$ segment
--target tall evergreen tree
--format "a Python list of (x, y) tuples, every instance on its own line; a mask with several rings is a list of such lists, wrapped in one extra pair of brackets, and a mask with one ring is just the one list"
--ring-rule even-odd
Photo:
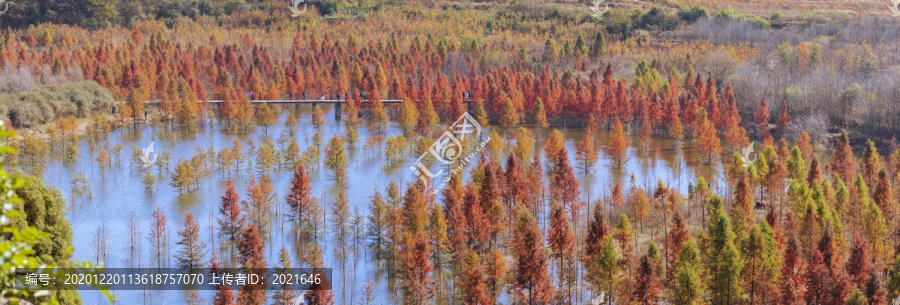
[(184, 225), (184, 229), (178, 233), (180, 240), (175, 243), (181, 247), (176, 257), (178, 267), (188, 270), (194, 270), (201, 267), (207, 263), (204, 261), (207, 250), (206, 249), (206, 244), (200, 239), (198, 226), (194, 221), (193, 213), (189, 213), (185, 216)]
[(743, 293), (743, 279), (741, 275), (743, 268), (743, 259), (737, 247), (734, 234), (731, 227), (731, 221), (722, 208), (721, 198), (715, 197), (709, 202), (709, 220), (707, 226), (705, 245), (706, 260), (708, 264), (710, 277), (715, 280), (710, 282), (711, 301), (716, 304), (740, 304)]
[(544, 249), (543, 238), (535, 220), (527, 209), (520, 209), (516, 220), (515, 237), (513, 247), (513, 252), (516, 259), (515, 276), (513, 287), (516, 297), (530, 304), (541, 303), (547, 303), (553, 296), (553, 290), (548, 272), (548, 258)]

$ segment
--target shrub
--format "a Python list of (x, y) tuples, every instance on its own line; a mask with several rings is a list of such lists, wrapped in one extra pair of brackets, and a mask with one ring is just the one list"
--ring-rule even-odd
[(749, 19), (753, 24), (761, 28), (769, 28), (771, 27), (769, 22), (762, 18), (758, 17), (754, 17)]
[(701, 5), (696, 4), (692, 6), (683, 5), (679, 7), (677, 14), (679, 18), (686, 22), (691, 22), (695, 21), (700, 18), (709, 18), (709, 13), (708, 9)]
[(17, 94), (0, 95), (0, 118), (6, 118), (15, 128), (26, 128), (51, 122), (57, 117), (64, 117), (68, 116), (85, 117), (92, 113), (99, 112), (109, 112), (114, 103), (114, 99), (109, 91), (93, 81), (84, 82), (42, 86), (32, 88)]
[(769, 18), (771, 24), (779, 27), (784, 25), (785, 19), (785, 15), (781, 12), (776, 12)]
[(744, 15), (734, 10), (730, 9), (724, 9), (715, 15), (715, 17), (728, 17), (734, 19), (740, 20), (745, 19)]

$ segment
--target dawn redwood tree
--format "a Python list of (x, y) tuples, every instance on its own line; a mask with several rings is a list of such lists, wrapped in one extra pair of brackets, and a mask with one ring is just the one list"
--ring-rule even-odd
[(476, 251), (469, 250), (466, 256), (464, 268), (462, 288), (463, 294), (463, 301), (466, 304), (492, 304), (493, 302), (486, 290), (485, 276), (480, 257), (474, 252)]
[[(244, 217), (242, 214), (240, 204), (239, 205), (240, 198), (230, 180), (228, 180), (226, 188), (226, 193), (221, 198), (221, 202), (219, 208), (219, 213), (222, 215), (217, 220), (219, 227), (219, 231), (218, 236), (228, 242), (235, 243), (237, 242), (244, 226)], [(232, 263), (234, 259), (234, 253), (232, 253)]]
[(875, 183), (875, 189), (872, 195), (872, 202), (876, 205), (883, 211), (891, 211), (895, 210), (894, 203), (895, 200), (890, 182), (886, 172), (883, 169), (879, 171), (877, 180)]
[(866, 201), (868, 202), (864, 207), (865, 211), (862, 211), (864, 220), (863, 232), (867, 239), (870, 241), (873, 253), (877, 253), (879, 246), (883, 244), (884, 235), (887, 230), (886, 223), (880, 208), (869, 200)]
[[(243, 269), (255, 273), (259, 274), (263, 273), (267, 265), (265, 254), (265, 244), (262, 240), (259, 233), (254, 226), (248, 226), (241, 233), (241, 237), (238, 242), (239, 258), (239, 262)], [(258, 284), (250, 284), (243, 286), (239, 292), (238, 298), (241, 304), (262, 304), (266, 302), (265, 291), (265, 287), (266, 283), (260, 283)]]
[(809, 160), (812, 154), (812, 147), (813, 143), (809, 135), (806, 131), (803, 131), (798, 137), (796, 141), (795, 140), (795, 145), (801, 150), (802, 156), (804, 160)]
[(763, 98), (760, 103), (758, 110), (755, 114), (755, 119), (757, 135), (761, 138), (765, 138), (770, 135), (769, 128), (770, 113), (768, 108), (767, 103), (765, 98)]
[(823, 255), (821, 251), (815, 250), (809, 258), (804, 273), (804, 278), (806, 286), (806, 291), (804, 298), (808, 304), (824, 304), (827, 299), (827, 295), (829, 292), (830, 282), (834, 280), (831, 276), (830, 272), (824, 261)]
[(619, 285), (622, 279), (622, 268), (619, 263), (620, 257), (616, 250), (611, 236), (605, 236), (602, 240), (597, 250), (591, 258), (587, 276), (594, 289), (606, 295), (606, 304), (613, 304), (616, 296), (619, 294)]
[(263, 238), (269, 237), (270, 226), (272, 218), (271, 212), (271, 208), (275, 200), (274, 193), (270, 180), (267, 176), (263, 176), (257, 184), (256, 178), (252, 178), (246, 194), (250, 202), (245, 201), (243, 209), (247, 212), (246, 218), (247, 224), (257, 227), (257, 230)]
[(662, 289), (653, 260), (648, 255), (642, 256), (638, 265), (635, 281), (636, 285), (630, 301), (633, 304), (651, 305), (656, 304), (661, 299)]
[(423, 234), (418, 234), (413, 237), (409, 237), (410, 240), (406, 241), (407, 245), (402, 246), (400, 251), (401, 277), (403, 279), (402, 286), (404, 304), (411, 304), (420, 305), (425, 304), (434, 294), (434, 282), (431, 278), (433, 269), (433, 266), (430, 260), (431, 254), (429, 243)]
[(607, 148), (607, 152), (611, 159), (614, 168), (621, 169), (627, 159), (627, 153), (628, 147), (627, 136), (620, 120), (616, 120), (613, 126), (609, 148)]
[(269, 105), (268, 103), (262, 103), (262, 105), (257, 108), (256, 119), (258, 124), (263, 125), (266, 136), (267, 134), (268, 127), (276, 124), (278, 119), (273, 109)]
[(697, 305), (702, 304), (704, 298), (706, 287), (703, 277), (706, 272), (703, 264), (701, 255), (695, 244), (692, 240), (686, 240), (681, 247), (681, 252), (674, 264), (675, 273), (670, 286), (672, 293), (672, 300), (673, 304), (682, 305)]
[(612, 189), (607, 199), (608, 205), (613, 208), (617, 208), (622, 206), (625, 201), (625, 196), (624, 192), (622, 188), (618, 183)]
[(544, 249), (543, 238), (534, 218), (528, 210), (520, 208), (518, 212), (514, 233), (515, 237), (512, 249), (516, 262), (513, 289), (517, 298), (527, 302), (527, 304), (540, 304), (548, 302), (554, 294), (548, 270), (548, 258)]
[(305, 166), (302, 164), (295, 168), (290, 184), (291, 184), (290, 191), (286, 196), (285, 200), (290, 209), (291, 215), (292, 217), (301, 223), (301, 229), (302, 227), (302, 222), (306, 213), (308, 213), (315, 200), (311, 195), (311, 189), (309, 177), (307, 175)]
[(346, 98), (345, 104), (342, 109), (343, 116), (343, 120), (348, 123), (352, 124), (356, 124), (360, 122), (359, 112), (361, 99), (359, 93), (358, 89), (354, 89), (351, 97)]
[(380, 192), (376, 189), (372, 197), (369, 214), (367, 220), (366, 234), (370, 241), (369, 246), (376, 258), (380, 258), (390, 253), (390, 248), (388, 245), (388, 224), (393, 213), (387, 205)]
[(437, 273), (434, 278), (438, 279), (437, 285), (440, 292), (444, 282), (440, 280), (443, 276), (443, 271), (446, 257), (449, 251), (449, 242), (447, 234), (448, 225), (444, 216), (444, 213), (441, 207), (436, 204), (429, 204), (430, 213), (428, 225), (426, 227), (426, 232), (430, 242), (434, 248), (433, 253), (433, 260)]
[(732, 220), (734, 232), (739, 240), (742, 240), (745, 235), (749, 232), (755, 221), (755, 216), (753, 203), (754, 201), (748, 175), (745, 171), (741, 170), (738, 176), (737, 182), (734, 188), (734, 200), (732, 204)]
[[(302, 294), (303, 298), (308, 305), (331, 305), (335, 304), (333, 297), (334, 296), (332, 290), (320, 289), (308, 291)], [(321, 251), (317, 243), (313, 243), (312, 248), (308, 252), (308, 254), (305, 260), (310, 267), (318, 269), (322, 267)]]
[(485, 250), (490, 238), (490, 222), (481, 206), (479, 194), (470, 183), (466, 188), (465, 196), (463, 201), (464, 205), (463, 209), (466, 213), (467, 224), (467, 233), (470, 246), (476, 250)]
[(648, 219), (650, 212), (650, 201), (645, 191), (636, 185), (634, 174), (631, 177), (631, 185), (628, 197), (628, 202), (631, 207), (632, 218), (637, 220), (639, 222), (640, 230), (643, 233), (643, 222)]
[(536, 125), (542, 128), (545, 128), (549, 126), (546, 113), (544, 107), (543, 101), (538, 97), (535, 102), (532, 116)]
[(176, 257), (178, 267), (187, 270), (194, 270), (201, 267), (207, 263), (204, 261), (206, 254), (206, 244), (200, 239), (198, 226), (194, 221), (194, 217), (192, 213), (188, 213), (185, 217), (184, 224), (184, 229), (178, 233), (180, 240), (175, 243), (181, 247)]
[(508, 131), (509, 129), (517, 126), (519, 121), (519, 116), (516, 109), (509, 98), (506, 98), (504, 101), (503, 112), (500, 118), (500, 126)]
[(885, 283), (883, 272), (873, 269), (870, 273), (868, 280), (866, 284), (865, 291), (866, 296), (871, 304), (887, 304), (887, 294), (884, 283)]
[(507, 210), (512, 210), (513, 204), (516, 203), (523, 203), (526, 198), (527, 186), (527, 181), (526, 172), (521, 163), (521, 159), (514, 154), (510, 154), (507, 158), (505, 177), (503, 185), (503, 196), (504, 204)]
[(698, 114), (699, 119), (697, 124), (698, 128), (695, 136), (699, 144), (701, 151), (707, 155), (707, 164), (711, 164), (714, 155), (721, 153), (721, 149), (720, 140), (716, 134), (717, 132), (715, 127), (711, 120), (707, 118), (706, 113), (702, 108)]
[(378, 127), (378, 130), (382, 130), (387, 123), (389, 118), (384, 105), (380, 97), (379, 93), (380, 92), (376, 89), (371, 92), (371, 97), (369, 103), (371, 103), (370, 114), (372, 121), (375, 122)]
[(156, 253), (153, 259), (156, 262), (157, 268), (165, 268), (168, 255), (169, 238), (166, 217), (159, 208), (152, 213), (153, 221), (148, 238), (152, 246)]
[(709, 220), (707, 224), (706, 245), (705, 253), (708, 263), (709, 275), (716, 280), (710, 282), (711, 299), (714, 304), (738, 304), (743, 293), (743, 284), (741, 275), (744, 265), (743, 258), (737, 247), (734, 234), (731, 227), (731, 221), (722, 207), (722, 200), (718, 197), (714, 197), (709, 204)]
[(340, 188), (335, 196), (333, 203), (331, 207), (330, 216), (331, 227), (336, 249), (334, 250), (341, 259), (345, 259), (348, 243), (348, 236), (351, 230), (350, 225), (350, 218), (349, 203), (346, 197), (346, 193), (344, 188)]
[(575, 177), (573, 169), (569, 163), (567, 154), (565, 152), (565, 148), (559, 156), (559, 160), (555, 167), (557, 169), (552, 173), (551, 190), (551, 195), (554, 200), (558, 200), (562, 205), (570, 209), (570, 211), (575, 212), (579, 209), (577, 207), (580, 194), (579, 187), (579, 182)]
[(345, 148), (343, 142), (338, 135), (334, 135), (325, 150), (326, 159), (325, 162), (326, 167), (333, 172), (333, 177), (342, 183), (346, 177), (346, 171), (348, 164)]
[(668, 244), (666, 248), (666, 262), (667, 270), (666, 274), (670, 277), (673, 277), (677, 275), (675, 270), (675, 264), (682, 251), (682, 245), (691, 238), (690, 233), (684, 220), (680, 213), (676, 211), (673, 215), (673, 223), (672, 228), (668, 233), (666, 241)]
[(560, 159), (561, 155), (565, 153), (565, 149), (564, 136), (561, 131), (554, 129), (550, 134), (548, 140), (545, 145), (544, 151), (545, 157), (547, 160), (548, 167), (548, 171), (552, 173)]
[[(564, 284), (568, 266), (572, 263), (565, 260), (574, 256), (574, 235), (564, 209), (561, 205), (554, 204), (550, 216), (550, 229), (548, 233), (548, 242), (552, 252), (551, 256), (558, 262), (558, 272), (559, 290), (563, 291), (562, 285)], [(568, 293), (563, 293), (565, 300), (569, 297)]]
[(503, 289), (503, 285), (507, 281), (508, 275), (507, 276), (506, 260), (500, 250), (495, 249), (486, 254), (485, 262), (487, 277), (486, 279), (488, 292), (494, 300), (499, 296)]
[(858, 233), (854, 235), (853, 241), (854, 241), (850, 251), (850, 255), (845, 266), (847, 272), (851, 280), (856, 287), (860, 289), (866, 289), (866, 284), (869, 278), (870, 273), (873, 268), (871, 263), (872, 259), (869, 253), (867, 244), (862, 237)]
[(585, 265), (588, 265), (587, 269), (590, 273), (591, 267), (590, 263), (600, 248), (602, 240), (612, 232), (606, 222), (605, 217), (599, 203), (594, 208), (593, 218), (590, 221), (584, 243), (584, 255)]
[[(280, 286), (280, 290), (273, 291), (273, 301), (277, 304), (287, 304), (293, 301), (296, 297), (295, 291), (291, 290), (291, 286), (286, 283)], [(288, 250), (283, 246), (279, 252), (279, 265), (274, 270), (279, 273), (286, 274), (290, 272), (293, 265)]]
[[(619, 223), (616, 225), (613, 236), (614, 241), (618, 244), (618, 248), (621, 256), (619, 263), (623, 268), (623, 272), (628, 274), (629, 276), (633, 275), (632, 272), (635, 262), (635, 238), (634, 231), (626, 214), (622, 213), (619, 218)], [(623, 289), (625, 293), (629, 293), (631, 287), (628, 285), (627, 289)], [(631, 284), (631, 279), (630, 277), (625, 281)]]
[(592, 138), (589, 134), (586, 134), (583, 139), (580, 143), (576, 151), (576, 155), (577, 165), (580, 171), (585, 174), (589, 172), (593, 167), (598, 158), (598, 154), (595, 150), (593, 143)]
[(544, 183), (544, 170), (538, 154), (534, 154), (531, 165), (527, 168), (526, 173), (528, 180), (526, 187), (526, 205), (530, 210), (535, 211), (543, 210), (543, 197), (545, 188)]
[(805, 283), (803, 276), (806, 264), (802, 256), (800, 245), (795, 237), (789, 236), (787, 240), (782, 256), (783, 256), (784, 262), (781, 268), (781, 277), (779, 285), (780, 291), (779, 302), (783, 304), (795, 304), (801, 301), (804, 297), (803, 290)]
[(415, 106), (411, 101), (405, 100), (401, 102), (400, 109), (400, 113), (398, 121), (403, 131), (406, 135), (411, 135), (413, 132), (417, 122), (419, 119), (419, 115), (418, 111)]
[[(234, 294), (233, 290), (228, 287), (226, 283), (222, 285), (216, 286), (216, 290), (215, 294), (213, 298), (212, 304), (217, 305), (231, 305), (236, 304), (236, 298)], [(221, 279), (222, 275), (222, 267), (219, 262), (218, 255), (214, 251), (209, 262), (209, 272), (212, 274), (217, 274)]]
[(764, 304), (776, 303), (777, 289), (777, 281), (780, 276), (782, 261), (780, 250), (775, 239), (774, 233), (767, 222), (763, 221), (758, 224), (753, 226), (744, 242), (744, 248), (745, 264), (743, 272), (745, 281), (745, 288), (751, 304), (759, 303)]
[(810, 165), (806, 180), (807, 184), (811, 186), (818, 184), (820, 179), (821, 179), (822, 173), (819, 163), (818, 156), (813, 155), (812, 162), (811, 160)]
[(322, 127), (325, 123), (324, 113), (318, 105), (314, 105), (313, 113), (311, 117), (311, 124), (316, 127), (316, 131), (321, 131)]
[(846, 300), (844, 300), (847, 305), (866, 305), (870, 304), (865, 294), (857, 288), (854, 288)]
[(786, 103), (783, 103), (779, 116), (776, 123), (776, 128), (779, 134), (783, 135), (789, 126), (790, 126), (791, 118), (787, 108)]

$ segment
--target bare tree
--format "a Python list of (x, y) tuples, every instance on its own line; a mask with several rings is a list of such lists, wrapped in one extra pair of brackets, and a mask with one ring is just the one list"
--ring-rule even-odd
[(129, 267), (136, 267), (140, 265), (141, 243), (140, 239), (141, 233), (141, 229), (136, 216), (133, 212), (129, 221), (128, 229), (128, 244), (126, 250), (129, 254), (127, 260)]
[(109, 235), (105, 220), (103, 220), (97, 230), (92, 240), (93, 251), (95, 263), (101, 264), (105, 265), (108, 254)]

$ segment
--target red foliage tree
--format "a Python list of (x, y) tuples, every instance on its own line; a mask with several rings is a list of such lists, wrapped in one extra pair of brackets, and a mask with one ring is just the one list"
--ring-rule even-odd
[(862, 290), (864, 289), (869, 278), (870, 272), (873, 268), (871, 262), (872, 259), (868, 252), (868, 248), (869, 243), (865, 241), (861, 235), (855, 233), (853, 241), (854, 240), (846, 266), (846, 270), (851, 280), (856, 287)]
[(219, 211), (222, 217), (218, 219), (219, 228), (219, 236), (223, 237), (232, 242), (236, 242), (240, 234), (244, 224), (244, 217), (241, 212), (241, 208), (239, 203), (240, 198), (230, 180), (228, 180), (226, 188), (226, 193), (222, 196)]
[(761, 138), (765, 138), (771, 135), (768, 128), (769, 124), (770, 114), (765, 98), (763, 98), (760, 103), (759, 108), (755, 115), (755, 121), (757, 130), (757, 135)]
[(780, 292), (780, 302), (783, 304), (797, 304), (804, 299), (803, 288), (805, 286), (804, 271), (806, 268), (803, 260), (800, 246), (796, 238), (790, 237), (788, 240), (783, 254), (784, 260), (781, 271)]
[(517, 218), (515, 232), (515, 240), (513, 246), (513, 253), (516, 259), (515, 276), (513, 283), (513, 289), (519, 299), (527, 300), (527, 304), (546, 303), (553, 297), (553, 290), (547, 270), (547, 255), (543, 248), (543, 238), (535, 220), (527, 210), (520, 209)]
[(470, 250), (467, 257), (463, 279), (462, 291), (464, 292), (463, 297), (463, 302), (466, 304), (492, 304), (493, 302), (486, 290), (487, 286), (485, 279), (484, 271), (479, 257), (475, 252)]
[[(259, 233), (254, 226), (248, 226), (243, 230), (241, 238), (237, 245), (240, 253), (239, 260), (240, 264), (249, 272), (262, 275), (267, 265), (265, 254), (265, 244), (261, 239)], [(263, 304), (266, 300), (265, 291), (266, 282), (261, 283), (242, 285), (238, 298), (242, 304)]]
[(550, 229), (548, 235), (548, 240), (552, 253), (552, 257), (558, 261), (558, 274), (560, 287), (564, 281), (567, 269), (566, 259), (572, 257), (574, 253), (574, 235), (563, 207), (559, 205), (555, 205), (552, 210), (550, 218)]
[(657, 304), (661, 297), (661, 285), (656, 271), (657, 267), (653, 261), (649, 256), (645, 255), (640, 260), (635, 280), (636, 286), (632, 294), (631, 300), (631, 304), (635, 304), (648, 305)]
[(788, 112), (788, 110), (786, 104), (787, 103), (783, 103), (780, 114), (777, 120), (776, 125), (777, 130), (780, 134), (784, 134), (784, 133), (788, 127), (789, 127), (791, 118)]
[(402, 286), (404, 299), (404, 304), (414, 304), (419, 305), (424, 304), (434, 295), (434, 282), (431, 278), (431, 274), (433, 270), (433, 266), (430, 260), (431, 255), (430, 246), (424, 234), (420, 234), (407, 242), (410, 244), (401, 247), (400, 258), (403, 282)]
[[(213, 301), (213, 305), (231, 305), (235, 304), (236, 299), (234, 294), (232, 290), (228, 288), (226, 283), (217, 287)], [(221, 271), (222, 267), (220, 263), (219, 264), (218, 254), (214, 251), (209, 262), (209, 270), (211, 274), (217, 274), (221, 279), (222, 275)]]
[(847, 135), (846, 131), (843, 130), (836, 144), (833, 154), (833, 158), (830, 167), (846, 184), (850, 184), (856, 177), (856, 164), (852, 149), (849, 144), (849, 138)]
[(315, 199), (311, 197), (311, 192), (310, 181), (307, 175), (305, 165), (300, 165), (295, 170), (292, 178), (290, 191), (286, 196), (285, 200), (291, 210), (292, 216), (302, 223), (304, 215), (304, 213), (309, 213), (310, 207), (314, 205), (313, 203)]
[(568, 157), (565, 151), (559, 155), (558, 163), (556, 165), (556, 170), (552, 173), (553, 175), (550, 189), (552, 198), (559, 201), (565, 206), (570, 208), (577, 203), (580, 194), (578, 181), (575, 177), (573, 168), (568, 161)]

